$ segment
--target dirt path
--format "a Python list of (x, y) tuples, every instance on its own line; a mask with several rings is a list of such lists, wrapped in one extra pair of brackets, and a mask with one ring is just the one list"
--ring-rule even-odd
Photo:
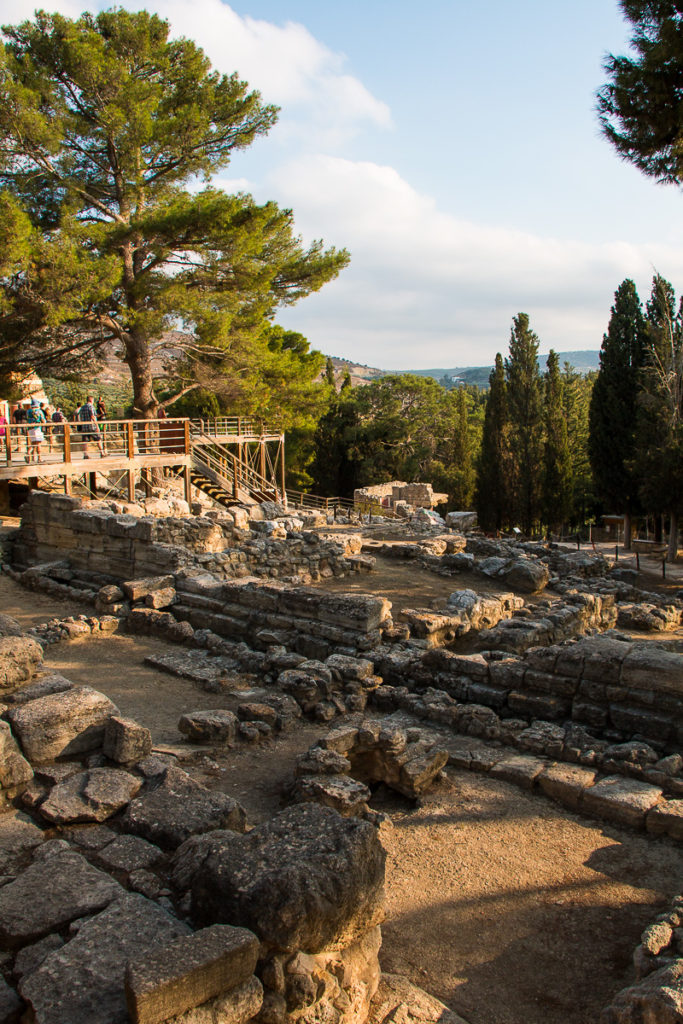
[[(379, 833), (387, 851), (387, 915), (381, 959), (384, 970), (402, 973), (449, 1004), (473, 1024), (589, 1024), (613, 994), (633, 979), (629, 961), (642, 929), (654, 916), (653, 908), (682, 887), (681, 852), (668, 840), (654, 840), (567, 814), (543, 798), (486, 777), (448, 770), (446, 778), (418, 807), (378, 790), (375, 803), (389, 812), (391, 820)], [(281, 808), (281, 784), (290, 776), (296, 754), (311, 745), (325, 727), (307, 723), (284, 737), (255, 748), (241, 744), (231, 751), (184, 747), (176, 727), (180, 713), (202, 707), (233, 707), (245, 694), (209, 695), (190, 683), (143, 665), (145, 654), (169, 647), (162, 640), (116, 636), (56, 645), (46, 650), (46, 667), (105, 691), (125, 713), (151, 728), (155, 743), (187, 752), (187, 769), (206, 784), (230, 793), (244, 804), (251, 824), (271, 816)], [(0, 574), (0, 608), (26, 625), (84, 610), (71, 604), (27, 591)], [(436, 585), (452, 584), (434, 576)]]

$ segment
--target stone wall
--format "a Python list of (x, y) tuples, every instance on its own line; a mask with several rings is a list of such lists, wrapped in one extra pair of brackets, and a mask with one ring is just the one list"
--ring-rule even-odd
[(226, 514), (218, 518), (197, 516), (191, 518), (140, 516), (127, 513), (115, 513), (104, 503), (84, 505), (81, 499), (33, 490), (22, 509), (22, 526), (14, 546), (13, 563), (22, 567), (66, 558), (74, 569), (109, 576), (112, 580), (131, 579), (174, 572), (184, 566), (197, 565), (223, 578), (254, 576), (276, 578), (300, 576), (307, 582), (371, 568), (372, 559), (361, 556), (361, 539), (357, 534), (327, 535), (301, 529), (301, 520), (289, 519), (289, 531), (281, 523), (265, 521), (249, 523), (250, 529), (237, 528), (235, 517)]
[(176, 576), (177, 603), (172, 608), (173, 616), (198, 628), (209, 629), (221, 637), (243, 641), (259, 650), (277, 645), (286, 647), (310, 658), (325, 658), (334, 652), (352, 654), (373, 650), (382, 642), (381, 628), (390, 625), (391, 602), (383, 598), (359, 594), (332, 594), (309, 587), (294, 587), (281, 583), (265, 583), (252, 579), (221, 581), (208, 574), (184, 572)]
[(524, 658), (506, 657), (498, 653), (459, 655), (444, 649), (430, 650), (421, 656), (393, 654), (389, 649), (375, 660), (375, 671), (389, 684), (407, 686), (414, 690), (437, 687), (458, 700), (490, 707), (504, 718), (542, 719), (553, 722), (571, 720), (587, 727), (596, 734), (616, 739), (642, 738), (660, 749), (680, 750), (683, 746), (683, 656), (651, 645), (633, 643), (597, 636), (529, 651)]

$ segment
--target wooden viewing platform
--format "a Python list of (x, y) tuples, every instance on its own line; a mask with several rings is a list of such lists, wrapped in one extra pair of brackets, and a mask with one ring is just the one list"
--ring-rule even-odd
[(0, 482), (6, 491), (10, 481), (37, 488), (41, 481), (58, 483), (65, 493), (71, 493), (73, 481), (82, 477), (86, 488), (94, 496), (97, 492), (97, 475), (120, 473), (119, 482), (125, 477), (129, 502), (135, 501), (136, 481), (149, 489), (153, 470), (173, 470), (174, 475), (182, 476), (186, 500), (190, 502), (192, 485), (208, 490), (207, 483), (226, 500), (263, 500), (284, 494), (284, 435), (240, 416), (192, 420), (187, 418), (108, 420), (96, 425), (78, 422), (42, 424), (44, 439), (40, 444), (30, 441), (31, 424), (7, 425), (0, 447)]

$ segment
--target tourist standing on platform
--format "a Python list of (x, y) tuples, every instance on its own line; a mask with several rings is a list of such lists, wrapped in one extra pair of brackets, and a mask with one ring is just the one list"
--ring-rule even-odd
[(76, 417), (79, 422), (79, 428), (84, 444), (84, 458), (89, 458), (89, 442), (94, 441), (97, 443), (101, 457), (105, 456), (101, 434), (98, 428), (98, 423), (93, 396), (88, 396), (86, 402), (77, 410)]
[(51, 417), (51, 421), (52, 425), (51, 430), (56, 444), (64, 446), (64, 424), (66, 419), (60, 406), (56, 405)]
[[(21, 404), (17, 404), (14, 409), (12, 415), (12, 421), (18, 428), (15, 433), (16, 439), (16, 450), (19, 454), (22, 449), (22, 438), (25, 438), (26, 411)], [(28, 455), (28, 443), (26, 440), (25, 450)]]
[(108, 417), (105, 403), (101, 395), (97, 398), (96, 412), (96, 416), (101, 428), (103, 447), (106, 447), (106, 421)]
[(28, 429), (28, 453), (26, 457), (26, 462), (39, 462), (41, 459), (41, 445), (45, 439), (42, 428), (46, 421), (45, 415), (37, 399), (32, 399), (31, 404), (26, 414), (26, 421)]

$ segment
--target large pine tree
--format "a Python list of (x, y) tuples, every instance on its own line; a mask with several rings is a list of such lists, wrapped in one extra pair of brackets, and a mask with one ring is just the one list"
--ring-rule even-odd
[(498, 532), (509, 520), (509, 509), (508, 466), (509, 456), (507, 440), (508, 429), (507, 390), (503, 357), (498, 353), (495, 360), (495, 366), (489, 377), (489, 390), (486, 403), (481, 447), (477, 465), (476, 494), (476, 505), (479, 523), (484, 530)]
[(544, 417), (545, 431), (543, 456), (542, 496), (543, 518), (552, 531), (558, 532), (569, 518), (572, 508), (573, 478), (566, 418), (563, 406), (563, 384), (559, 368), (559, 360), (557, 355), (552, 349), (548, 356), (544, 387)]
[(607, 332), (604, 336), (600, 356), (600, 369), (592, 392), (589, 415), (589, 454), (597, 493), (612, 513), (623, 512), (625, 519), (625, 546), (630, 549), (631, 517), (639, 509), (639, 480), (633, 464), (636, 446), (636, 416), (638, 405), (639, 378), (645, 355), (646, 331), (645, 320), (635, 284), (627, 278), (616, 290)]
[(39, 11), (34, 21), (3, 29), (7, 41), (0, 51), (0, 232), (8, 241), (0, 255), (0, 367), (88, 371), (111, 342), (130, 370), (137, 416), (153, 417), (158, 405), (152, 372), (152, 343), (168, 329), (186, 328), (170, 376), (185, 381), (179, 390), (228, 382), (228, 396), (249, 395), (265, 359), (276, 374), (286, 358), (272, 349), (270, 327), (276, 310), (318, 289), (347, 263), (347, 253), (324, 249), (319, 241), (305, 247), (293, 232), (292, 214), (273, 203), (257, 205), (251, 196), (227, 194), (206, 184), (239, 151), (270, 130), (277, 113), (235, 76), (218, 75), (200, 49), (187, 39), (169, 40), (169, 24), (154, 14), (113, 9), (74, 20)]
[(520, 312), (513, 320), (508, 358), (505, 362), (508, 400), (512, 490), (512, 508), (525, 533), (530, 534), (541, 517), (541, 494), (543, 431), (541, 380), (538, 365), (539, 339), (530, 328), (528, 315)]

